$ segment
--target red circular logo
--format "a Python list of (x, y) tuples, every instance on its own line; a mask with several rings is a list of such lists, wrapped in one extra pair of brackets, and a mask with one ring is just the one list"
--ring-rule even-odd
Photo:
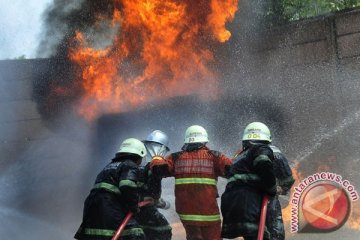
[(321, 231), (333, 231), (341, 227), (347, 220), (349, 216), (351, 208), (351, 204), (347, 194), (344, 189), (337, 186), (331, 183), (319, 183), (309, 189), (304, 196), (302, 203), (302, 209), (304, 217), (308, 224), (313, 227)]

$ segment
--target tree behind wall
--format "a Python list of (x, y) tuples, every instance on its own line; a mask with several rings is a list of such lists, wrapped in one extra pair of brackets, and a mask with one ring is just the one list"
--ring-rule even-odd
[(321, 15), (346, 9), (360, 7), (360, 0), (271, 0), (266, 3), (265, 19), (268, 24), (272, 25), (276, 25), (283, 24), (293, 21), (301, 19), (315, 17)]

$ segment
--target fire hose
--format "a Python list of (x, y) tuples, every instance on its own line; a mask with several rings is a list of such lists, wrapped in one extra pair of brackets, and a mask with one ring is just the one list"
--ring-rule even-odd
[(257, 240), (263, 240), (264, 233), (265, 227), (266, 217), (267, 213), (267, 209), (269, 197), (268, 195), (264, 195), (262, 202), (261, 208), (261, 212), (259, 225), (258, 232), (258, 236)]
[[(128, 212), (123, 221), (116, 232), (112, 238), (112, 240), (118, 240), (125, 227), (133, 215), (133, 212), (129, 211), (131, 212)], [(160, 199), (159, 203), (155, 205), (159, 208), (166, 209), (170, 208), (170, 204), (166, 201), (162, 199)], [(138, 205), (140, 208), (149, 205), (154, 204), (154, 200), (153, 199), (149, 199), (141, 202), (140, 201)]]
[[(129, 211), (131, 212), (128, 212), (123, 221), (119, 227), (115, 234), (112, 238), (112, 240), (118, 240), (121, 234), (125, 228), (125, 227), (133, 215), (133, 212)], [(145, 200), (147, 201), (143, 201), (138, 204), (139, 207), (142, 207), (150, 204), (154, 202), (150, 200)]]

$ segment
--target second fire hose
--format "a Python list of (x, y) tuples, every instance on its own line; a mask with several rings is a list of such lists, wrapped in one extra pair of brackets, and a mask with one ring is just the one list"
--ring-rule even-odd
[(261, 209), (260, 219), (258, 231), (258, 236), (257, 240), (263, 240), (264, 233), (265, 227), (266, 217), (267, 213), (267, 209), (269, 198), (269, 196), (268, 195), (264, 195), (262, 202)]

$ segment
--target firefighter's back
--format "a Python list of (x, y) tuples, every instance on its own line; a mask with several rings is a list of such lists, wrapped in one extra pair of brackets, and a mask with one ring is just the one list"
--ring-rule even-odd
[(207, 147), (203, 147), (193, 151), (183, 151), (171, 155), (174, 165), (175, 188), (176, 206), (176, 210), (180, 218), (184, 222), (199, 225), (209, 225), (220, 220), (219, 210), (216, 199), (218, 196), (216, 184), (217, 186), (217, 158)]

